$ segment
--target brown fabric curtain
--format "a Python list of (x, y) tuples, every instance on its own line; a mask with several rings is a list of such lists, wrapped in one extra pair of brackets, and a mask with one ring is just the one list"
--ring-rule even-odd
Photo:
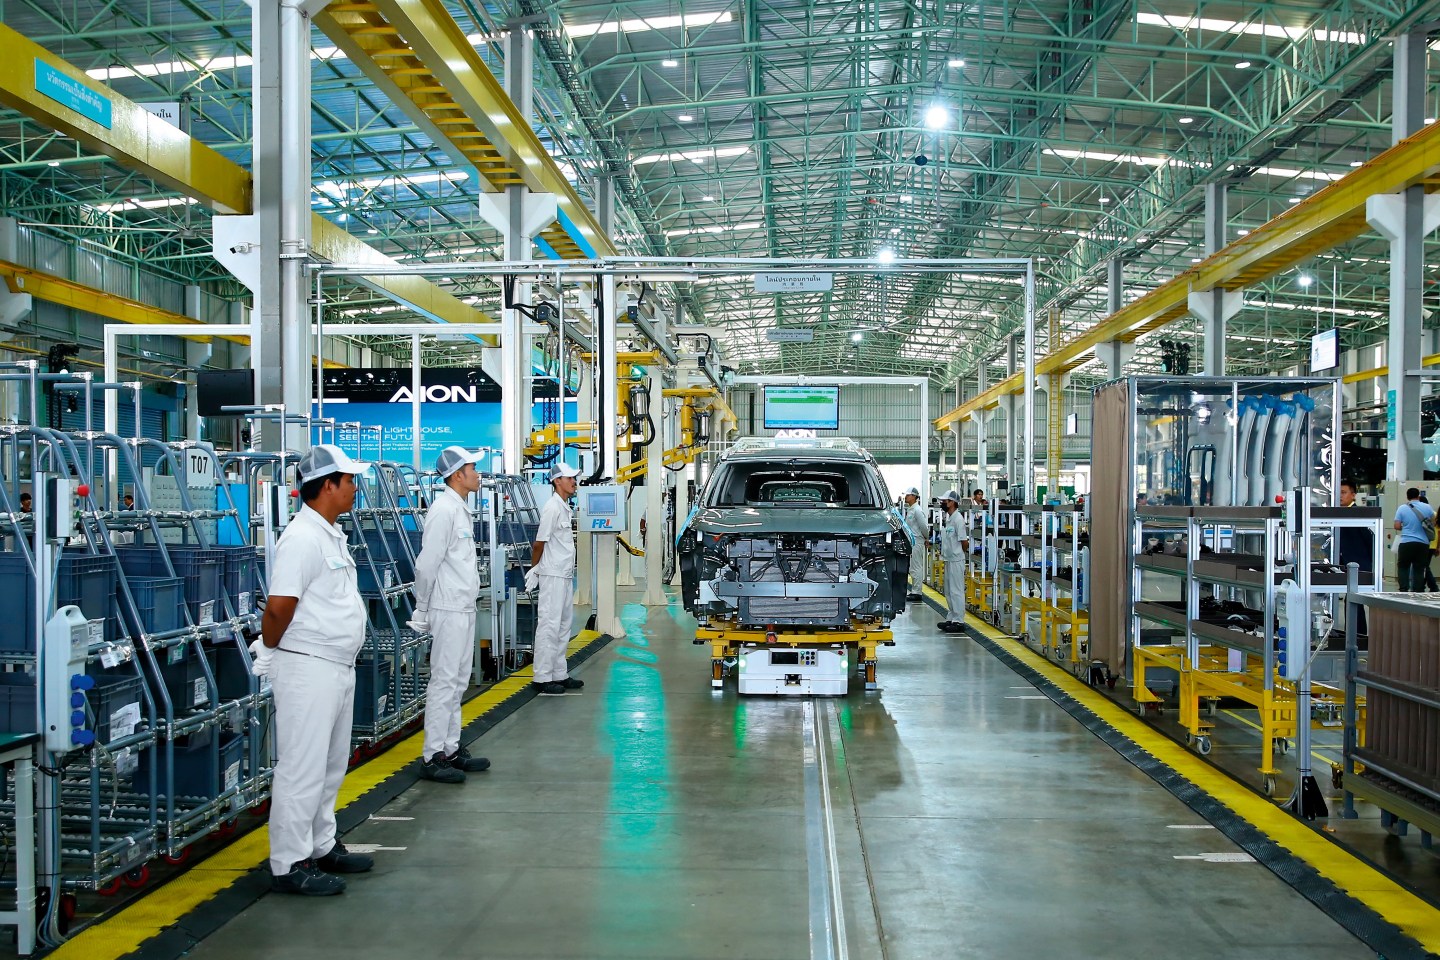
[(1092, 659), (1103, 661), (1112, 673), (1124, 675), (1129, 643), (1131, 582), (1128, 573), (1131, 538), (1130, 516), (1133, 505), (1132, 481), (1134, 460), (1129, 412), (1130, 381), (1122, 380), (1101, 387), (1095, 392), (1092, 413), (1091, 535), (1090, 648)]

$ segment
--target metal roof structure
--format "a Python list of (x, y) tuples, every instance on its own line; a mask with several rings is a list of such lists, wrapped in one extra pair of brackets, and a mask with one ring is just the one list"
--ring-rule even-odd
[[(444, 4), (486, 63), (498, 73), (505, 25), (520, 20), (536, 31), (536, 134), (586, 201), (598, 174), (615, 178), (619, 203), (617, 250), (653, 256), (876, 257), (874, 275), (838, 277), (830, 293), (758, 294), (743, 280), (703, 280), (680, 288), (688, 319), (720, 328), (729, 362), (745, 373), (921, 374), (947, 385), (989, 362), (991, 383), (1001, 375), (997, 355), (1020, 319), (1018, 278), (988, 275), (908, 276), (885, 269), (886, 257), (1037, 257), (1040, 299), (1063, 339), (1106, 315), (1105, 264), (1122, 259), (1128, 300), (1204, 258), (1204, 185), (1228, 183), (1231, 234), (1254, 228), (1391, 146), (1391, 36), (1440, 19), (1440, 0), (1411, 4), (1351, 0), (1245, 4), (1155, 0), (987, 0), (966, 4), (932, 0), (641, 0), (625, 3), (463, 0)], [(477, 181), (317, 29), (313, 53), (314, 211), (402, 262), (499, 258), (499, 235), (477, 214)], [(250, 13), (244, 0), (0, 0), (0, 19), (133, 101), (179, 104), (181, 128), (242, 166), (249, 166), (251, 130)], [(0, 208), (26, 223), (163, 276), (239, 299), (244, 292), (210, 256), (207, 209), (9, 110), (0, 111)], [(1233, 373), (1279, 370), (1295, 363), (1310, 332), (1340, 325), (1348, 348), (1383, 338), (1389, 248), (1369, 234), (1247, 289), (1244, 310), (1230, 325)], [(394, 319), (397, 308), (361, 286), (336, 287), (335, 319)], [(500, 292), (485, 277), (437, 280), (483, 310), (497, 310)], [(764, 334), (776, 326), (813, 328), (812, 343), (772, 343)], [(472, 345), (435, 341), (428, 362), (465, 358)], [(1198, 324), (1182, 319), (1162, 336), (1194, 342)], [(1158, 365), (1154, 333), (1142, 342), (1142, 364)], [(1433, 68), (1426, 99), (1440, 113)]]

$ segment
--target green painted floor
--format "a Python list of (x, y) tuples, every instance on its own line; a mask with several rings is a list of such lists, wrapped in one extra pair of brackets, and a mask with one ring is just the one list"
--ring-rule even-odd
[[(582, 695), (536, 699), (478, 742), (495, 767), (462, 787), (420, 783), (345, 841), (381, 845), (376, 872), (352, 879), (347, 895), (322, 902), (268, 896), (192, 951), (195, 960), (296, 960), (339, 955), (351, 960), (417, 960), (430, 957), (800, 960), (811, 956), (800, 703), (709, 690), (707, 652), (691, 644), (691, 623), (681, 610), (626, 606), (627, 640), (612, 644), (575, 672), (588, 683)], [(881, 693), (820, 702), (819, 717), (839, 732), (829, 781), (850, 957), (863, 958), (1227, 958), (1356, 958), (1376, 955), (1256, 863), (1182, 859), (1240, 851), (1134, 768), (972, 641), (939, 632), (932, 612), (913, 609), (896, 622), (897, 647), (882, 651)]]

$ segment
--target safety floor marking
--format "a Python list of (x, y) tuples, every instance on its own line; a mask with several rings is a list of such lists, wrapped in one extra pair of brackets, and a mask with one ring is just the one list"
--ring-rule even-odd
[(1215, 852), (1190, 855), (1174, 855), (1173, 859), (1177, 860), (1200, 861), (1210, 863), (1253, 863), (1258, 862), (1248, 853), (1230, 851), (1232, 852)]
[(1440, 953), (1440, 911), (1411, 891), (1273, 803), (1200, 758), (1019, 641), (970, 616), (969, 626), (1018, 660), (1040, 673), (1060, 690), (1170, 769), (1195, 785), (1273, 842), (1430, 951)]
[[(48, 955), (59, 960), (118, 960), (139, 948), (145, 942), (244, 877), (268, 859), (268, 825), (261, 825), (103, 920), (87, 927)], [(423, 731), (408, 736), (346, 775), (337, 803), (337, 813), (415, 761), (423, 740)], [(462, 728), (527, 689), (530, 682), (531, 668), (527, 666), (492, 686), (462, 706)], [(604, 636), (596, 631), (582, 631), (571, 643), (566, 656), (572, 656)]]

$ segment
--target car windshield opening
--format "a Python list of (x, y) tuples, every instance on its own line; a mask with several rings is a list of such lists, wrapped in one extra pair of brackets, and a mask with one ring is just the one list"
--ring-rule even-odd
[(715, 479), (714, 492), (709, 501), (709, 506), (770, 506), (790, 508), (877, 508), (880, 504), (880, 494), (865, 464), (824, 462), (732, 463), (723, 466)]

